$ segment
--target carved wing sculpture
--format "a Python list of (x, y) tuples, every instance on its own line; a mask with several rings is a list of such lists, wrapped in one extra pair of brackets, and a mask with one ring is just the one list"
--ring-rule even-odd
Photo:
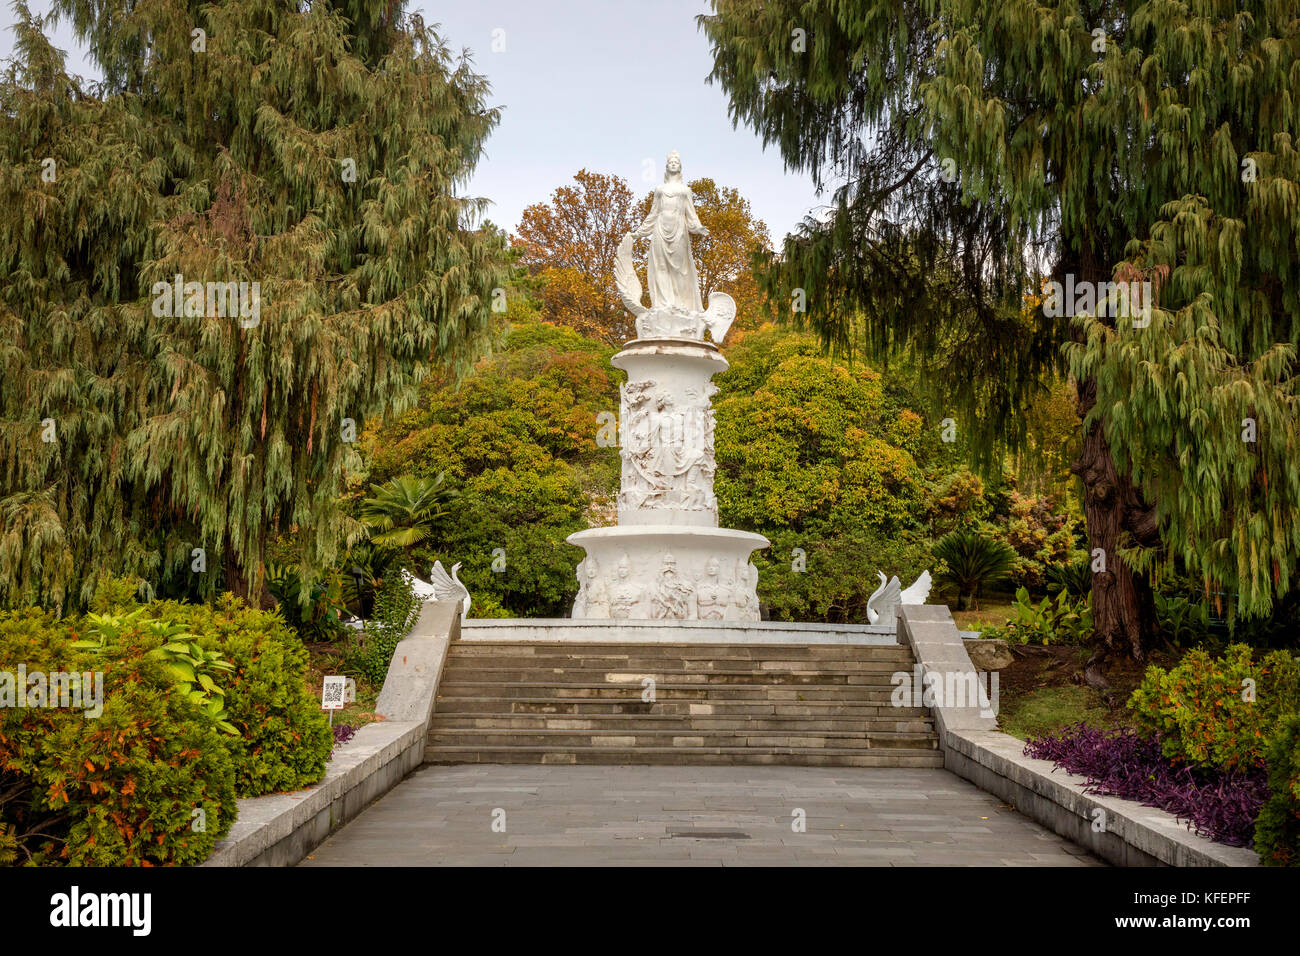
[(634, 237), (630, 234), (625, 234), (618, 247), (614, 263), (614, 277), (617, 292), (626, 309), (638, 318), (649, 309), (641, 303), (642, 289), (633, 264), (633, 251)]
[(883, 572), (877, 571), (882, 585), (869, 597), (867, 612), (869, 623), (873, 624), (882, 623), (892, 623), (893, 613), (893, 608), (899, 601), (901, 584), (896, 576), (887, 579)]
[(709, 296), (708, 306), (705, 315), (705, 325), (715, 343), (721, 345), (724, 338), (737, 313), (737, 307), (731, 296), (722, 292), (712, 292)]
[(899, 603), (911, 605), (921, 605), (925, 604), (931, 589), (931, 573), (925, 569), (910, 587), (901, 592)]
[(917, 605), (924, 604), (931, 589), (931, 573), (927, 570), (921, 573), (911, 586), (903, 591), (900, 580), (895, 576), (886, 580), (884, 572), (877, 572), (882, 584), (868, 599), (868, 620), (872, 624), (894, 625), (896, 618), (896, 609), (899, 604)]
[(467, 589), (458, 579), (457, 573), (462, 563), (454, 564), (449, 575), (439, 561), (435, 561), (432, 573), (432, 587), (437, 601), (458, 601), (461, 605), (461, 615), (462, 619), (466, 616), (471, 605), (471, 597)]
[(437, 600), (435, 588), (429, 583), (412, 575), (409, 571), (403, 569), (402, 574), (403, 579), (407, 585), (411, 588), (416, 597), (422, 601), (426, 601)]

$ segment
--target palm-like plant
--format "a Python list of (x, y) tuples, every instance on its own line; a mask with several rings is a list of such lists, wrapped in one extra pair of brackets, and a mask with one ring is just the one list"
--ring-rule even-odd
[(958, 589), (959, 609), (963, 606), (962, 597), (968, 597), (965, 606), (978, 608), (977, 599), (984, 587), (999, 580), (1013, 569), (1017, 554), (1007, 545), (972, 531), (958, 530), (945, 535), (934, 545), (933, 554), (947, 565), (936, 577), (942, 583), (952, 584)]
[(344, 598), (349, 609), (362, 619), (368, 619), (372, 613), (375, 596), (382, 584), (385, 575), (400, 568), (402, 553), (399, 549), (377, 545), (371, 540), (363, 540), (349, 550), (342, 565), (344, 576)]
[(1049, 565), (1046, 570), (1049, 591), (1065, 591), (1070, 598), (1084, 598), (1091, 593), (1091, 565), (1087, 558), (1069, 564), (1061, 565)]
[(382, 485), (370, 485), (371, 496), (361, 501), (360, 518), (372, 531), (371, 541), (377, 545), (408, 549), (426, 540), (430, 535), (437, 519), (447, 514), (446, 506), (455, 496), (455, 492), (444, 485), (445, 473), (439, 473), (435, 479), (422, 478), (408, 475), (392, 479)]

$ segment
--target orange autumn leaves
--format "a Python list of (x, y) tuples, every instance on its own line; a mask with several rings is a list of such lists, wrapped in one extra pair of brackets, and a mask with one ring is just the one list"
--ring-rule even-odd
[[(574, 177), (575, 184), (556, 188), (549, 203), (537, 203), (526, 208), (511, 243), (530, 276), (529, 289), (541, 306), (542, 319), (573, 328), (585, 336), (616, 346), (636, 336), (633, 318), (623, 307), (615, 291), (613, 268), (618, 245), (625, 234), (636, 228), (650, 209), (650, 191), (638, 201), (625, 179), (582, 169)], [(737, 330), (756, 327), (766, 313), (748, 262), (755, 249), (769, 246), (767, 226), (753, 216), (748, 202), (733, 188), (720, 186), (707, 178), (690, 181), (697, 212), (710, 235), (693, 239), (692, 250), (704, 297), (715, 290), (729, 293), (738, 305)], [(634, 257), (644, 287), (644, 247)]]

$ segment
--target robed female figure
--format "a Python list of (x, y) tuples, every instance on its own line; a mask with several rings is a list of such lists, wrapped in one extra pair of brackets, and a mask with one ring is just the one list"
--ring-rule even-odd
[(632, 235), (636, 238), (649, 237), (651, 241), (647, 264), (647, 277), (652, 307), (656, 309), (674, 307), (689, 311), (704, 312), (699, 282), (691, 250), (690, 235), (706, 236), (709, 232), (701, 224), (694, 209), (692, 193), (682, 180), (680, 155), (675, 150), (668, 155), (664, 183), (655, 189), (651, 210), (640, 226)]

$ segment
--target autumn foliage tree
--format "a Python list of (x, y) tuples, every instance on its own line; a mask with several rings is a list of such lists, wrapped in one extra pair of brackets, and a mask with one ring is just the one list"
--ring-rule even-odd
[(519, 261), (542, 279), (540, 294), (547, 318), (575, 329), (584, 335), (617, 344), (635, 336), (631, 321), (613, 291), (613, 269), (617, 248), (623, 236), (637, 225), (634, 195), (624, 179), (582, 169), (574, 177), (576, 185), (556, 188), (549, 202), (526, 206), (512, 243), (520, 252)]
[[(615, 291), (613, 272), (617, 248), (624, 235), (638, 226), (651, 209), (652, 192), (637, 202), (625, 179), (583, 170), (574, 175), (576, 185), (557, 188), (549, 202), (527, 206), (511, 244), (519, 251), (519, 262), (538, 278), (544, 318), (574, 328), (586, 335), (617, 346), (636, 336), (632, 316), (622, 306)], [(690, 181), (698, 214), (710, 235), (693, 239), (692, 249), (705, 300), (711, 291), (726, 291), (738, 304), (737, 328), (756, 325), (764, 306), (749, 264), (755, 248), (767, 248), (769, 240), (766, 224), (754, 218), (749, 204), (734, 187), (719, 187), (711, 178)], [(644, 287), (644, 242), (635, 250), (634, 259)]]

